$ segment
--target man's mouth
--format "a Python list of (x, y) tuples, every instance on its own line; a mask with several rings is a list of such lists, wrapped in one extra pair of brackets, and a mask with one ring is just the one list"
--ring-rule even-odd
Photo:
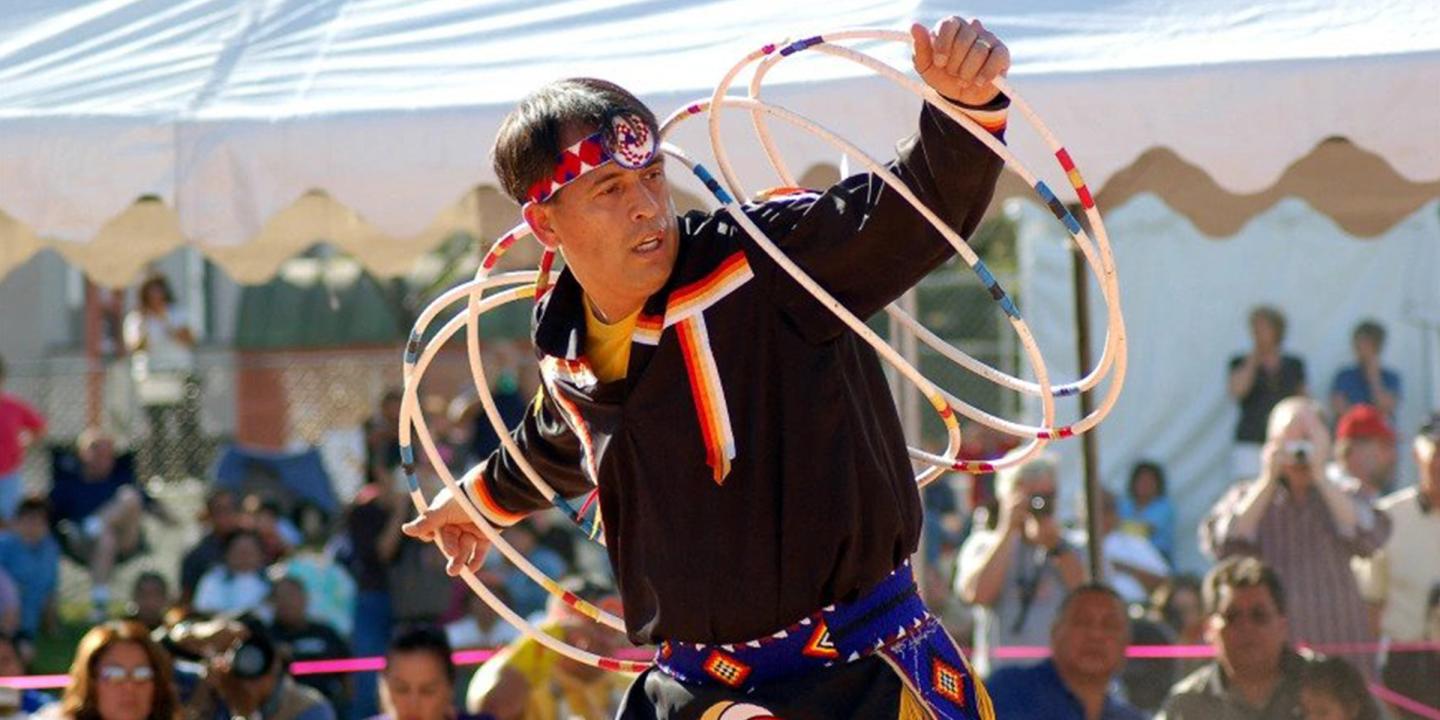
[(663, 244), (663, 234), (658, 232), (646, 236), (638, 243), (632, 247), (632, 251), (638, 254), (648, 254), (659, 250)]

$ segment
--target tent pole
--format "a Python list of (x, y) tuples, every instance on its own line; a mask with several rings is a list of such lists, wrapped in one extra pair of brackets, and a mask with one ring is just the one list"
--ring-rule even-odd
[(84, 343), (86, 362), (86, 409), (85, 418), (86, 426), (99, 426), (102, 416), (104, 377), (104, 371), (101, 356), (102, 310), (100, 304), (100, 289), (86, 276), (84, 282)]
[[(1098, 476), (1098, 454), (1096, 444), (1097, 428), (1081, 435), (1085, 506), (1085, 514), (1089, 578), (1093, 581), (1103, 581), (1102, 550), (1103, 537), (1100, 531), (1101, 498)], [(1077, 246), (1071, 251), (1074, 300), (1076, 316), (1076, 347), (1078, 358), (1078, 374), (1083, 374), (1091, 365), (1089, 312), (1088, 307), (1089, 278), (1084, 257)], [(1088, 416), (1093, 408), (1092, 390), (1079, 394), (1080, 417)]]

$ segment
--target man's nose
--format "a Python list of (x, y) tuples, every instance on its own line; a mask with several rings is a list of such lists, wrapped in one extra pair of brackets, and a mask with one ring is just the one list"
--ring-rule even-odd
[(641, 184), (637, 189), (635, 202), (632, 209), (632, 218), (638, 220), (645, 220), (655, 217), (661, 210), (661, 202), (658, 191), (651, 189)]

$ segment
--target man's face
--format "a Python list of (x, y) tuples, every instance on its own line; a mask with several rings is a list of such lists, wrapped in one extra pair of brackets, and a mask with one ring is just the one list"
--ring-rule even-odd
[(1256, 317), (1250, 321), (1251, 334), (1257, 348), (1269, 350), (1278, 346), (1278, 332), (1274, 325), (1264, 317)]
[(242, 518), (238, 510), (235, 498), (228, 494), (221, 494), (211, 499), (208, 509), (208, 518), (213, 531), (220, 536), (226, 536), (240, 528)]
[(114, 444), (107, 438), (98, 438), (85, 447), (81, 454), (85, 477), (101, 479), (109, 477), (114, 467), (115, 461)]
[(158, 582), (149, 581), (139, 583), (135, 588), (133, 600), (137, 616), (148, 623), (162, 619), (169, 605), (169, 599), (164, 585)]
[(236, 574), (242, 574), (257, 571), (264, 566), (264, 554), (259, 542), (254, 536), (247, 535), (235, 539), (227, 549), (225, 558), (227, 567)]
[[(678, 251), (678, 235), (663, 155), (657, 154), (653, 163), (631, 171), (611, 161), (571, 182), (545, 203), (528, 206), (527, 219), (545, 245), (558, 248), (585, 291), (594, 300), (635, 307), (659, 290), (669, 277)], [(568, 147), (590, 133), (590, 129), (574, 129), (566, 133), (561, 144)]]
[(1396, 452), (1393, 442), (1380, 438), (1356, 438), (1351, 441), (1345, 460), (1345, 468), (1348, 473), (1374, 487), (1383, 488), (1387, 483), (1393, 470)]
[(1107, 682), (1121, 668), (1128, 643), (1128, 620), (1121, 604), (1117, 599), (1104, 592), (1086, 592), (1072, 599), (1064, 614), (1052, 629), (1051, 640), (1054, 662), (1064, 676), (1081, 677), (1094, 682)]
[(31, 546), (37, 544), (45, 538), (49, 531), (47, 519), (42, 512), (27, 512), (17, 516), (14, 522), (15, 531), (21, 539)]
[(1288, 634), (1288, 621), (1279, 611), (1268, 589), (1263, 586), (1234, 588), (1221, 587), (1218, 611), (1210, 619), (1208, 634), (1217, 652), (1217, 658), (1223, 669), (1232, 677), (1240, 675), (1264, 675), (1277, 670)]
[(1377, 359), (1380, 353), (1380, 349), (1376, 342), (1368, 336), (1362, 335), (1356, 335), (1352, 342), (1352, 345), (1357, 361), (1363, 364)]

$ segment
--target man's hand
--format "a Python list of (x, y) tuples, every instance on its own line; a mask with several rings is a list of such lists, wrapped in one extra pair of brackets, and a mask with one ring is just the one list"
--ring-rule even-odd
[(447, 558), (446, 573), (453, 577), (459, 575), (464, 567), (476, 572), (480, 570), (490, 542), (464, 511), (448, 487), (439, 492), (420, 516), (402, 526), (403, 532), (408, 536), (428, 542), (439, 536), (442, 551)]
[(916, 71), (929, 86), (945, 97), (967, 105), (982, 106), (992, 101), (1000, 92), (991, 82), (1008, 71), (1011, 65), (1009, 50), (996, 36), (985, 29), (978, 19), (967, 23), (957, 16), (951, 16), (942, 20), (932, 31), (918, 24), (912, 24), (911, 32), (914, 43), (914, 66)]

